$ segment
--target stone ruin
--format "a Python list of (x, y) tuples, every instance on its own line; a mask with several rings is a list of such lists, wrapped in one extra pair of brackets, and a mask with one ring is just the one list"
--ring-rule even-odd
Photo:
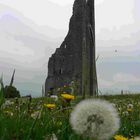
[[(83, 0), (75, 0), (73, 7), (73, 14), (70, 20), (68, 33), (61, 45), (59, 49), (58, 47), (53, 55), (49, 58), (48, 67), (48, 76), (45, 83), (45, 96), (51, 89), (55, 89), (71, 83), (71, 81), (77, 81), (80, 85), (80, 89), (78, 94), (80, 94), (81, 90), (82, 74), (82, 53), (83, 37), (86, 31), (86, 37), (85, 35), (86, 41), (86, 45), (90, 48), (91, 42), (90, 34), (88, 28), (89, 23), (94, 30), (94, 8), (93, 6), (94, 0), (87, 0), (89, 1)], [(90, 65), (90, 59), (92, 59), (90, 53), (90, 49), (87, 49), (86, 52), (88, 54), (87, 57), (89, 65)], [(84, 19), (85, 21), (85, 26), (83, 23)], [(86, 14), (84, 11), (86, 7)], [(90, 71), (90, 69), (87, 70)]]

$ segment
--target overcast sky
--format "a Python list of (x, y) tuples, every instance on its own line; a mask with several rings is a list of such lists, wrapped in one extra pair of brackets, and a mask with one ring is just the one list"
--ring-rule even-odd
[[(41, 87), (44, 82), (47, 75), (47, 63), (49, 58), (56, 48), (58, 48), (64, 39), (68, 31), (69, 20), (72, 14), (72, 7), (74, 0), (0, 0), (0, 73), (4, 73), (4, 79), (6, 84), (8, 83), (13, 69), (16, 68), (15, 84), (24, 95), (30, 93), (34, 95), (41, 95)], [(100, 89), (121, 89), (135, 91), (140, 91), (140, 72), (139, 74), (140, 68), (140, 0), (95, 0), (96, 16), (96, 45), (97, 55), (100, 55), (97, 65), (99, 82)]]

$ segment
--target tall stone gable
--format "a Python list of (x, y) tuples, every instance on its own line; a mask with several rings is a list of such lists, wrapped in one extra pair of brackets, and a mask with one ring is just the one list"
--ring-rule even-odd
[[(53, 88), (55, 89), (63, 86), (68, 84), (72, 81), (77, 81), (81, 86), (82, 74), (82, 48), (83, 38), (84, 32), (88, 32), (86, 34), (86, 39), (87, 45), (90, 45), (89, 33), (87, 28), (89, 23), (92, 25), (92, 22), (91, 7), (90, 7), (93, 0), (88, 0), (87, 4), (86, 5), (86, 17), (84, 12), (85, 4), (86, 0), (75, 0), (73, 7), (73, 14), (70, 20), (69, 26), (69, 30), (67, 35), (61, 45), (59, 49), (58, 47), (53, 55), (49, 58), (48, 67), (48, 76), (45, 83), (45, 95), (47, 95), (48, 91)], [(87, 29), (83, 29), (83, 19), (87, 20), (86, 21), (86, 25), (85, 28)], [(90, 57), (91, 56), (87, 55), (87, 57), (89, 65), (90, 65)], [(90, 50), (87, 49), (87, 54), (91, 54), (90, 53)]]

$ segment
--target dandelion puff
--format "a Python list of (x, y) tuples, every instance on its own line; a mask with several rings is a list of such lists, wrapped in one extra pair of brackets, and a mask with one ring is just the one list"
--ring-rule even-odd
[(140, 137), (135, 137), (134, 140), (140, 140)]
[(55, 134), (53, 133), (52, 135), (48, 137), (49, 136), (45, 137), (45, 140), (58, 140)]
[(6, 109), (4, 108), (9, 107), (15, 104), (13, 103), (15, 102), (9, 101), (11, 100), (6, 100), (5, 103), (2, 104), (2, 109)]
[(52, 134), (52, 136), (51, 140), (57, 140), (57, 138), (55, 134)]
[(72, 112), (70, 118), (70, 123), (72, 127), (73, 131), (74, 129), (77, 134), (80, 134), (84, 136), (90, 137), (94, 139), (101, 140), (107, 140), (119, 129), (120, 125), (120, 119), (117, 112), (116, 108), (110, 103), (106, 101), (98, 99), (97, 100), (93, 99), (88, 99), (83, 101), (82, 101), (78, 104), (77, 105)]
[(35, 112), (31, 114), (31, 117), (34, 119), (38, 119), (36, 118), (40, 119), (41, 115), (41, 112), (39, 111), (35, 111)]

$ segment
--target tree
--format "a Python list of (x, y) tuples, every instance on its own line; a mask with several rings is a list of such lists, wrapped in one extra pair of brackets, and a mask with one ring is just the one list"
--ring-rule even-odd
[(20, 97), (20, 92), (15, 88), (17, 87), (11, 86), (5, 86), (4, 91), (5, 98), (11, 98)]
[(10, 83), (10, 84), (5, 86), (4, 88), (4, 86), (2, 78), (0, 79), (1, 87), (3, 91), (5, 99), (6, 98), (11, 98), (20, 97), (20, 93), (17, 89), (17, 88), (13, 86), (15, 71), (14, 69), (12, 76)]

